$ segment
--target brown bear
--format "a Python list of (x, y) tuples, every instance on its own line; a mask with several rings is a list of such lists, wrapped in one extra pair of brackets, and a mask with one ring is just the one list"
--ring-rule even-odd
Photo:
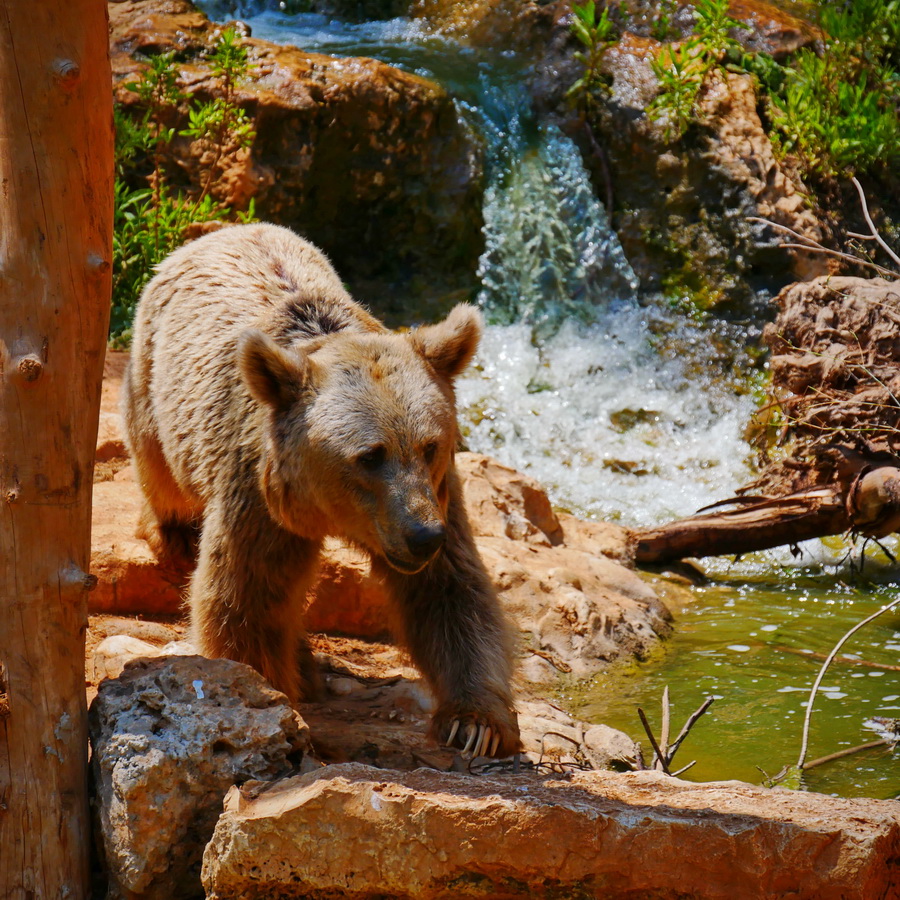
[(193, 638), (205, 655), (248, 662), (295, 702), (316, 692), (317, 674), (302, 625), (302, 615), (324, 538), (336, 535), (367, 551), (395, 604), (402, 640), (436, 696), (432, 736), (476, 755), (506, 756), (519, 750), (518, 724), (510, 690), (511, 643), (503, 614), (473, 541), (453, 460), (457, 433), (453, 380), (468, 364), (481, 337), (481, 316), (473, 307), (458, 305), (443, 322), (401, 334), (390, 332), (350, 297), (327, 259), (312, 245), (279, 225), (233, 226), (202, 237), (168, 256), (143, 292), (137, 310), (123, 400), (128, 443), (145, 498), (141, 532), (160, 556), (174, 555), (195, 543), (197, 562), (189, 587)]

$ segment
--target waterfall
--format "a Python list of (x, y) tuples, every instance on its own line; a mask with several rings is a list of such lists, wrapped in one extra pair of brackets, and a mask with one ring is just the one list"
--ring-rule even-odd
[(492, 322), (510, 324), (525, 320), (541, 334), (549, 334), (567, 320), (594, 321), (596, 308), (618, 301), (633, 300), (638, 282), (609, 224), (604, 207), (595, 196), (576, 145), (552, 125), (539, 130), (536, 140), (529, 143), (522, 134), (522, 126), (516, 117), (493, 164), (494, 174), (484, 196), (485, 250), (477, 268), (482, 287), (478, 299)]
[(641, 307), (636, 296), (637, 280), (594, 192), (576, 145), (552, 126), (530, 133), (515, 103), (495, 104), (484, 129), (491, 147), (484, 212), (485, 250), (479, 263), (480, 302), (490, 323), (474, 366), (458, 383), (463, 435), (469, 449), (493, 455), (538, 479), (558, 505), (583, 515), (643, 526), (688, 513), (727, 495), (750, 477), (742, 430), (754, 407), (749, 397), (736, 396), (714, 367), (708, 367), (710, 335), (670, 311), (664, 303)]

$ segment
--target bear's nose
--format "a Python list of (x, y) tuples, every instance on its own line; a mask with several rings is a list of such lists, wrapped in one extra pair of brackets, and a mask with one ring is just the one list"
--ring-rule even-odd
[(445, 527), (441, 524), (435, 525), (420, 525), (406, 534), (406, 544), (411, 554), (420, 559), (430, 558), (443, 545), (445, 538)]

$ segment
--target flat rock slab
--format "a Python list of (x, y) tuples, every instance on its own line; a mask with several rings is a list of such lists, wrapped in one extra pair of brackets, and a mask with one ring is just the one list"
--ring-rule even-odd
[(900, 802), (835, 799), (821, 795), (759, 788), (735, 782), (695, 785), (652, 772), (626, 774), (577, 773), (566, 779), (529, 774), (478, 777), (421, 770), (402, 774), (349, 763), (264, 786), (233, 788), (204, 857), (202, 876), (209, 900), (292, 898), (350, 898), (551, 897), (727, 900), (786, 897), (802, 900), (889, 900), (900, 897)]

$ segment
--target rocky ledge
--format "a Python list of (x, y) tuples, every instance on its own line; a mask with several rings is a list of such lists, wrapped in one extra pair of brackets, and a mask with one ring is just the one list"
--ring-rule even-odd
[[(331, 57), (248, 37), (245, 41), (250, 63), (249, 79), (238, 86), (236, 98), (254, 122), (255, 137), (249, 150), (233, 154), (228, 168), (211, 189), (215, 199), (242, 211), (253, 198), (259, 218), (290, 226), (324, 249), (355, 288), (354, 293), (383, 315), (397, 314), (385, 285), (421, 278), (422, 292), (438, 302), (442, 292), (473, 288), (475, 265), (482, 248), (482, 145), (445, 90), (433, 82), (372, 59)], [(126, 0), (110, 3), (110, 41), (115, 98), (124, 109), (139, 114), (140, 100), (126, 88), (147, 66), (146, 56), (174, 52), (180, 85), (195, 99), (206, 102), (220, 90), (207, 57), (223, 27), (209, 21), (189, 0)], [(182, 186), (199, 187), (203, 146), (177, 135), (165, 156), (170, 178)], [(175, 130), (187, 126), (188, 107), (182, 104)]]
[(736, 782), (694, 785), (656, 773), (573, 773), (565, 777), (535, 773), (472, 777), (423, 771), (390, 773), (359, 764), (338, 766), (271, 784), (233, 787), (204, 856), (202, 875), (208, 898), (219, 900), (306, 897), (398, 898), (419, 900), (468, 896), (491, 898), (702, 898), (710, 900), (787, 897), (805, 900), (864, 900), (899, 897), (900, 804), (886, 801), (836, 800), (815, 795), (760, 789)]
[[(577, 721), (541, 695), (535, 682), (594, 672), (619, 655), (645, 653), (668, 629), (668, 613), (648, 583), (626, 564), (626, 534), (620, 529), (556, 514), (538, 483), (485, 457), (462, 454), (467, 504), (481, 550), (502, 599), (522, 633), (523, 657), (517, 697), (525, 753), (513, 760), (464, 759), (454, 751), (430, 745), (425, 738), (432, 700), (398, 648), (384, 641), (385, 602), (364, 561), (342, 547), (332, 548), (308, 616), (315, 651), (324, 676), (326, 697), (295, 710), (246, 665), (196, 656), (179, 618), (185, 573), (161, 570), (144, 543), (132, 537), (140, 504), (121, 436), (117, 397), (125, 355), (108, 355), (95, 487), (93, 571), (97, 577), (87, 665), (98, 837), (111, 899), (292, 897), (365, 898), (511, 897), (712, 898), (788, 896), (799, 898), (900, 898), (900, 802), (852, 801), (732, 783), (697, 785), (652, 772), (609, 773), (638, 766), (639, 750), (628, 737), (609, 728)], [(168, 622), (142, 621), (129, 616), (166, 614)]]

